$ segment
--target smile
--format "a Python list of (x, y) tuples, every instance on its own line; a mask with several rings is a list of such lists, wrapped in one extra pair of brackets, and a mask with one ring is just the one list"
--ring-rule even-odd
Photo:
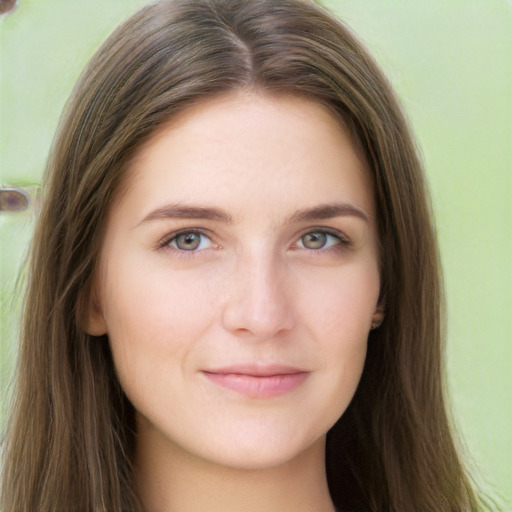
[(297, 388), (305, 381), (310, 372), (288, 367), (232, 367), (208, 371), (203, 371), (203, 373), (211, 382), (222, 387), (227, 388), (251, 398), (272, 398), (292, 391)]

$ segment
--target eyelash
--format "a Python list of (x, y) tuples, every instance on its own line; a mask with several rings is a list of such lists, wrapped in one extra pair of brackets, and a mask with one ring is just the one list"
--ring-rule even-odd
[[(324, 254), (334, 252), (339, 252), (347, 249), (351, 247), (351, 241), (341, 232), (331, 228), (322, 227), (314, 228), (309, 229), (301, 234), (298, 239), (293, 245), (293, 249), (302, 249), (311, 254)], [(199, 253), (209, 249), (197, 249), (187, 250), (171, 247), (170, 243), (174, 241), (183, 235), (199, 235), (205, 237), (211, 241), (211, 236), (202, 230), (193, 228), (191, 229), (186, 229), (171, 233), (167, 236), (158, 244), (157, 249), (162, 250), (171, 251), (179, 257), (195, 257)], [(302, 239), (309, 234), (318, 234), (327, 235), (336, 238), (340, 242), (326, 248), (322, 247), (317, 249), (312, 249), (297, 247), (297, 244), (301, 243)]]

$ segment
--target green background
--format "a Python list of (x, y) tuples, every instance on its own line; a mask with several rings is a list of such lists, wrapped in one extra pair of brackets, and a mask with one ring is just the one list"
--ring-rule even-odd
[[(448, 375), (455, 422), (464, 439), (468, 457), (485, 489), (502, 503), (505, 510), (512, 510), (512, 113), (512, 3), (507, 0), (329, 0), (324, 2), (348, 23), (371, 50), (392, 81), (401, 98), (418, 139), (431, 187), (446, 282), (448, 309)], [(22, 0), (14, 13), (0, 20), (0, 185), (33, 185), (39, 182), (61, 109), (83, 65), (105, 37), (122, 20), (147, 1), (143, 0)], [(20, 214), (0, 214), (0, 397), (8, 392), (14, 359), (20, 289), (15, 289), (17, 274), (29, 240), (37, 207)], [(0, 413), (0, 428), (6, 423), (5, 399)]]

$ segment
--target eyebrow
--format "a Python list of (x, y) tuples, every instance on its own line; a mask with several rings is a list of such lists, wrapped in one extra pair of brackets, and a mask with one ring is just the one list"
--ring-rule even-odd
[(294, 223), (308, 221), (320, 220), (343, 216), (354, 216), (368, 222), (369, 220), (368, 215), (361, 209), (349, 203), (331, 203), (329, 204), (321, 205), (306, 209), (297, 211), (289, 218), (289, 222)]
[[(143, 224), (154, 220), (178, 218), (179, 219), (203, 219), (221, 222), (228, 224), (233, 224), (233, 217), (221, 209), (180, 204), (170, 204), (154, 210), (147, 215), (138, 225)], [(349, 203), (329, 203), (302, 210), (298, 210), (287, 219), (287, 223), (294, 223), (328, 219), (343, 216), (353, 216), (368, 222), (368, 215), (361, 209)]]
[(170, 204), (152, 211), (138, 224), (142, 224), (154, 220), (172, 218), (195, 219), (204, 219), (223, 222), (228, 224), (232, 223), (232, 218), (228, 213), (216, 208), (212, 208), (179, 204)]

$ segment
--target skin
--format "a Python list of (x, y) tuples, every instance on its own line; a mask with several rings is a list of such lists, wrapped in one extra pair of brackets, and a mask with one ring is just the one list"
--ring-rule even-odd
[[(197, 105), (179, 115), (149, 140), (131, 163), (126, 176), (126, 190), (112, 206), (107, 223), (98, 277), (88, 319), (88, 331), (95, 335), (108, 333), (116, 369), (123, 389), (137, 411), (137, 444), (135, 466), (138, 489), (147, 510), (162, 512), (215, 510), (325, 512), (334, 510), (327, 488), (324, 459), (326, 433), (347, 408), (358, 384), (365, 359), (368, 333), (373, 321), (380, 319), (378, 247), (372, 185), (364, 162), (340, 122), (324, 107), (305, 98), (238, 92)], [(292, 389), (285, 389), (260, 376), (246, 374), (276, 367), (293, 368)], [(251, 370), (241, 370), (242, 391), (222, 385), (214, 378), (222, 368), (249, 364)]]

